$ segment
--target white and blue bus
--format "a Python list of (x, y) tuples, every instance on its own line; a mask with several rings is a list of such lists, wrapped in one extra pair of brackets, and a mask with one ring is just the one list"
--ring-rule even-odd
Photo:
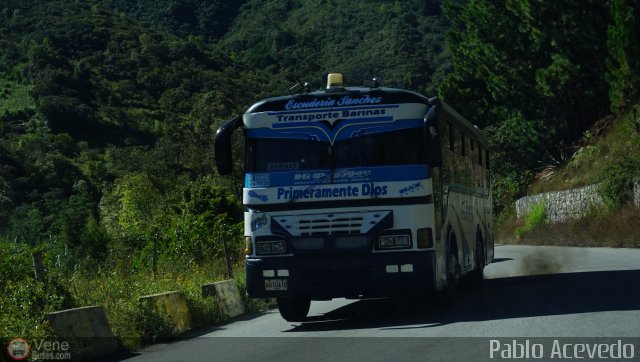
[(252, 298), (276, 298), (281, 315), (288, 321), (302, 321), (308, 313), (311, 300), (327, 300), (338, 297), (361, 298), (433, 291), (452, 298), (459, 278), (465, 275), (482, 280), (482, 270), (493, 258), (492, 213), (487, 142), (483, 133), (442, 101), (405, 90), (380, 87), (375, 83), (361, 87), (344, 87), (340, 73), (329, 74), (327, 89), (262, 100), (250, 107), (243, 116), (228, 121), (218, 131), (215, 142), (216, 162), (220, 175), (232, 172), (231, 140), (233, 131), (242, 127), (245, 138), (245, 168), (243, 194), (245, 228), (247, 293)]

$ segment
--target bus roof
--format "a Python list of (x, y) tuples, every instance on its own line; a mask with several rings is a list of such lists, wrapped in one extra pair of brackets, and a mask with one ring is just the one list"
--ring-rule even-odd
[(488, 142), (486, 136), (479, 128), (468, 121), (454, 109), (444, 102), (444, 101), (434, 97), (434, 98), (429, 99), (430, 103), (431, 104), (436, 106), (436, 111), (438, 115), (443, 115), (459, 128), (470, 134), (486, 148), (488, 146)]
[(323, 101), (328, 101), (333, 100), (338, 101), (344, 97), (355, 98), (369, 97), (374, 98), (381, 97), (381, 100), (375, 104), (412, 103), (420, 103), (429, 104), (428, 98), (415, 92), (401, 89), (380, 87), (382, 88), (355, 87), (343, 87), (336, 89), (330, 89), (298, 94), (269, 98), (263, 100), (256, 103), (249, 108), (245, 113), (255, 113), (269, 111), (280, 111), (288, 109), (286, 105), (293, 101), (297, 104), (310, 104), (310, 102), (317, 101), (317, 107), (311, 105), (305, 108), (329, 108), (330, 105), (323, 105)]
[(422, 103), (430, 107), (435, 105), (437, 114), (445, 117), (462, 130), (469, 134), (485, 147), (487, 147), (487, 138), (477, 127), (468, 121), (454, 109), (437, 97), (429, 98), (415, 92), (402, 89), (382, 87), (378, 88), (360, 87), (338, 87), (310, 92), (269, 98), (260, 101), (252, 105), (244, 114), (290, 110), (320, 109), (325, 108), (329, 109), (340, 104), (339, 102), (357, 106), (410, 103)]

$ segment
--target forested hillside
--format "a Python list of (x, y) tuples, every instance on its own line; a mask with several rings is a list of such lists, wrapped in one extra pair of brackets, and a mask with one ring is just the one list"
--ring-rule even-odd
[[(107, 198), (120, 191), (139, 193), (138, 186), (164, 197), (179, 199), (179, 186), (212, 174), (211, 135), (218, 122), (275, 88), (276, 77), (252, 69), (239, 59), (233, 59), (196, 37), (182, 38), (89, 2), (45, 1), (22, 2), (17, 1), (2, 9), (1, 55), (2, 107), (0, 190), (2, 197), (0, 231), (11, 239), (35, 245), (45, 241), (72, 245), (87, 242), (85, 227), (88, 221), (119, 217), (121, 210), (109, 209)], [(129, 219), (132, 224), (139, 224), (139, 220)]]
[[(640, 33), (640, 6), (637, 1), (616, 0), (607, 2), (592, 0), (535, 1), (529, 0), (499, 2), (484, 0), (473, 0), (466, 2), (450, 2), (445, 5), (446, 13), (452, 24), (447, 43), (451, 51), (454, 70), (441, 85), (440, 94), (487, 133), (493, 150), (493, 179), (494, 199), (498, 210), (508, 206), (524, 191), (535, 173), (547, 165), (559, 166), (568, 162), (577, 149), (576, 142), (588, 136), (585, 132), (599, 119), (612, 113), (622, 116), (638, 102), (638, 75), (640, 71), (639, 45)], [(621, 156), (636, 160), (640, 159), (638, 147)], [(628, 165), (627, 180), (638, 169)], [(618, 169), (621, 160), (611, 160), (611, 169)]]
[(318, 87), (323, 73), (340, 69), (354, 83), (376, 75), (389, 85), (406, 87), (433, 94), (449, 65), (444, 39), (447, 24), (438, 1), (411, 1), (391, 3), (384, 1), (251, 1), (234, 3), (191, 0), (150, 2), (143, 0), (64, 1), (40, 0), (28, 2), (10, 1), (0, 9), (1, 43), (0, 79), (2, 84), (0, 143), (0, 234), (8, 240), (31, 246), (45, 245), (52, 254), (64, 252), (71, 267), (79, 257), (97, 257), (106, 251), (108, 242), (144, 247), (153, 233), (168, 243), (179, 224), (194, 227), (184, 217), (204, 217), (185, 208), (192, 187), (214, 188), (217, 193), (225, 193), (230, 180), (217, 178), (213, 169), (212, 137), (220, 121), (240, 111), (261, 97), (283, 93), (296, 80), (314, 81)]
[[(0, 2), (0, 281), (0, 309), (5, 316), (36, 315), (44, 310), (85, 303), (102, 303), (87, 292), (82, 298), (56, 283), (46, 290), (31, 277), (30, 253), (42, 250), (46, 269), (60, 278), (122, 277), (157, 267), (195, 267), (220, 260), (223, 240), (228, 241), (237, 262), (242, 248), (241, 214), (235, 181), (215, 174), (212, 141), (219, 124), (262, 97), (285, 94), (292, 83), (304, 80), (319, 88), (327, 72), (342, 71), (351, 85), (376, 75), (387, 86), (406, 88), (444, 99), (487, 133), (492, 149), (493, 186), (496, 210), (506, 208), (543, 166), (568, 162), (585, 132), (599, 119), (610, 114), (640, 123), (632, 111), (638, 103), (640, 75), (640, 3), (636, 0), (490, 0), (446, 1), (434, 0), (215, 0), (7, 0)], [(634, 144), (623, 159), (611, 161), (620, 193), (640, 171), (640, 156), (636, 134)], [(0, 336), (20, 335), (19, 330), (42, 322), (36, 317), (27, 321), (13, 317), (0, 321)], [(27, 293), (33, 302), (26, 307), (17, 301)], [(3, 281), (25, 281), (21, 286)]]
[(355, 85), (374, 76), (381, 78), (386, 85), (408, 88), (435, 96), (435, 89), (450, 66), (444, 40), (448, 22), (443, 15), (440, 0), (414, 0), (396, 1), (376, 0), (364, 1), (334, 0), (312, 1), (288, 0), (248, 0), (221, 44), (227, 51), (240, 57), (256, 68), (283, 75), (290, 81), (304, 80), (318, 86), (323, 84), (322, 76), (331, 71), (341, 71), (348, 81)]

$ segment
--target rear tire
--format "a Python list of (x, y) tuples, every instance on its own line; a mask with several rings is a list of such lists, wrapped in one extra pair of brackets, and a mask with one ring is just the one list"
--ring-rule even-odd
[(479, 231), (476, 238), (476, 265), (475, 269), (471, 272), (470, 276), (470, 280), (473, 285), (480, 285), (484, 279), (483, 275), (483, 271), (485, 264), (485, 260), (484, 243), (481, 235)]
[(456, 248), (453, 245), (457, 245), (455, 236), (452, 233), (449, 238), (448, 251), (446, 261), (446, 270), (447, 286), (438, 293), (438, 303), (443, 306), (453, 303), (455, 300), (460, 277), (460, 268), (458, 264)]
[(287, 321), (292, 322), (299, 322), (305, 320), (310, 308), (310, 298), (303, 297), (297, 296), (292, 297), (281, 297), (277, 298), (277, 302), (279, 311), (281, 316)]

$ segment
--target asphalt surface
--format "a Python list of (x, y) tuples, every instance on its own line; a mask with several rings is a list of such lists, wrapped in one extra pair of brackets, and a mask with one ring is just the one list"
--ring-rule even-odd
[[(151, 346), (139, 351), (111, 357), (111, 360), (142, 361), (321, 361), (458, 360), (462, 361), (495, 360), (506, 357), (517, 357), (518, 348), (525, 352), (542, 353), (543, 359), (563, 360), (550, 354), (568, 343), (567, 353), (578, 353), (570, 347), (576, 344), (610, 344), (612, 350), (634, 347), (632, 360), (640, 360), (640, 249), (583, 248), (526, 246), (497, 246), (494, 263), (486, 267), (484, 284), (480, 287), (466, 287), (459, 292), (457, 302), (451, 306), (436, 308), (427, 301), (410, 302), (387, 299), (352, 300), (339, 299), (326, 302), (312, 302), (308, 320), (302, 323), (284, 322), (276, 309), (263, 313), (242, 316), (225, 325), (192, 332), (181, 339)], [(532, 346), (536, 343), (541, 346), (537, 351)]]

